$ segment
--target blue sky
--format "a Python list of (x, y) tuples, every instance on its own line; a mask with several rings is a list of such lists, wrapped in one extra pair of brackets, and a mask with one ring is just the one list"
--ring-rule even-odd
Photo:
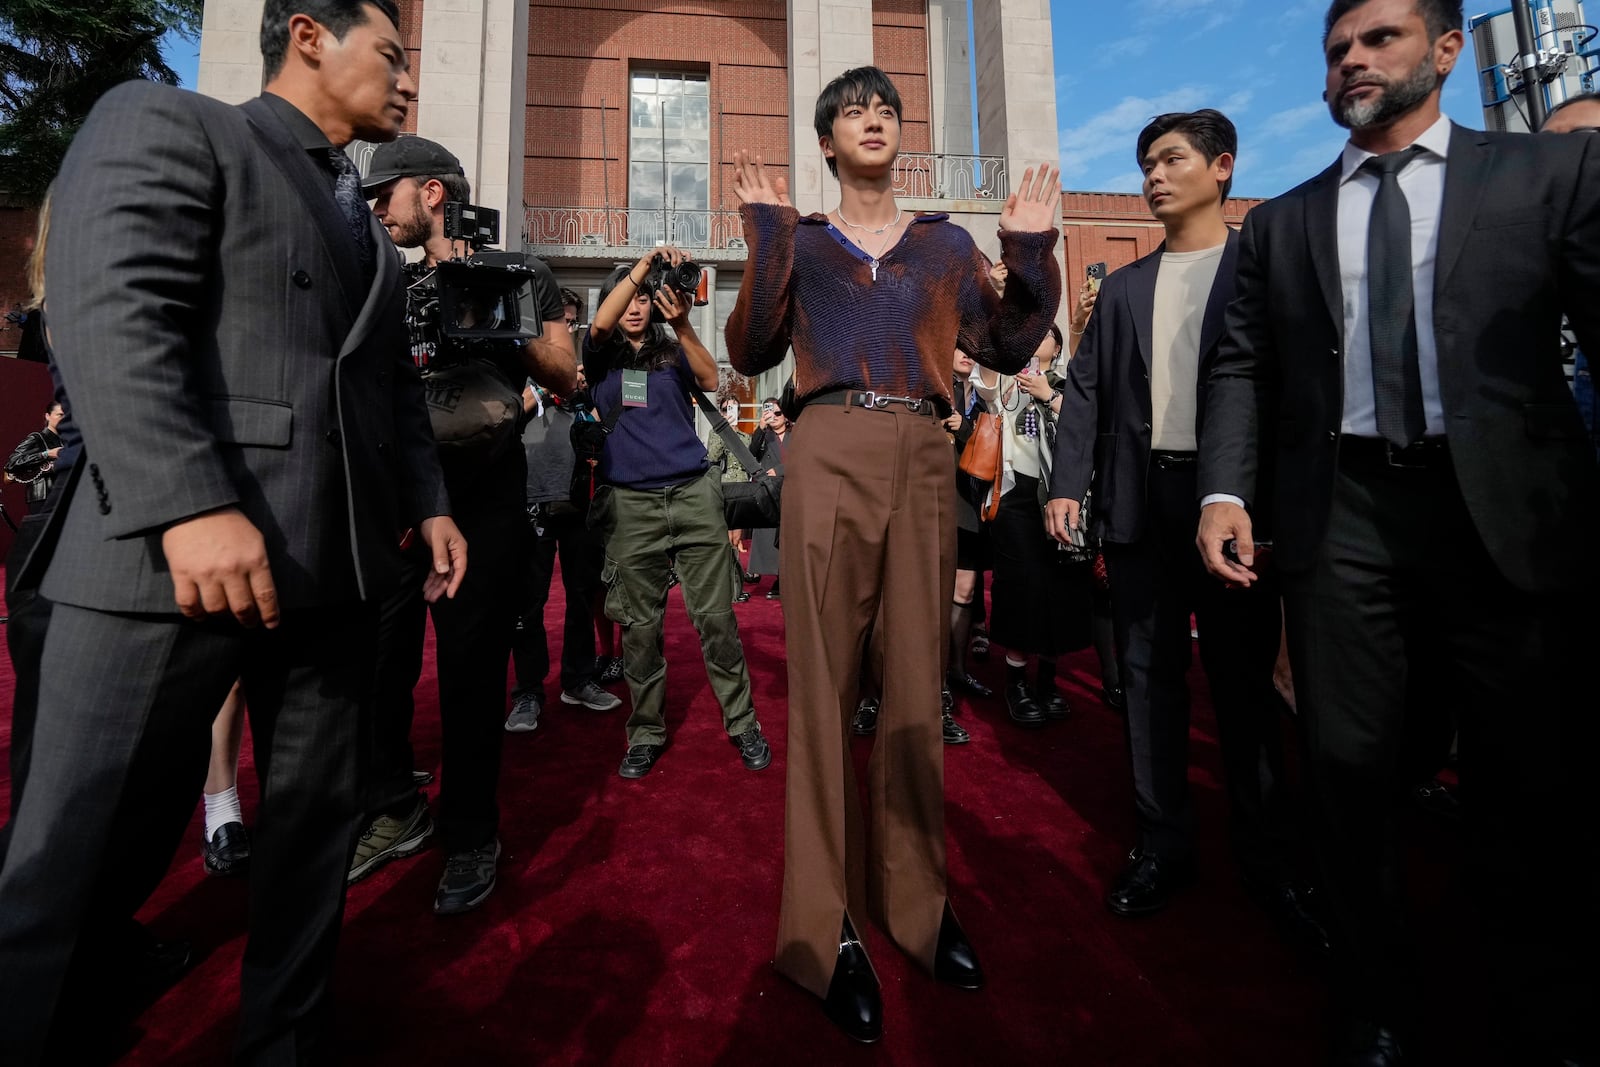
[[(1136, 192), (1142, 182), (1133, 158), (1137, 133), (1156, 113), (1217, 107), (1235, 122), (1241, 138), (1233, 195), (1270, 197), (1283, 192), (1332, 163), (1345, 139), (1345, 131), (1334, 125), (1321, 99), (1324, 71), (1320, 51), (1321, 21), (1328, 0), (1163, 0), (1159, 3), (1127, 3), (1116, 0), (1051, 0), (1064, 188), (1079, 191)], [(1461, 125), (1482, 129), (1483, 119), (1475, 88), (1476, 63), (1470, 42), (1444, 89), (1444, 112)], [(1494, 1), (1467, 14), (1507, 6)]]
[[(1241, 144), (1233, 192), (1242, 196), (1274, 196), (1290, 188), (1332, 162), (1345, 139), (1322, 103), (1321, 19), (1328, 0), (1166, 0), (1132, 3), (1121, 0), (1051, 0), (1064, 188), (1084, 191), (1135, 192), (1141, 181), (1132, 157), (1138, 131), (1154, 114), (1211, 106), (1223, 110), (1238, 126)], [(1484, 125), (1474, 86), (1476, 66), (1469, 40), (1465, 54), (1444, 88), (1444, 109), (1456, 122), (1478, 129)], [(170, 35), (165, 44), (168, 61), (190, 87), (195, 85), (199, 46)], [(1505, 6), (1501, 0), (1485, 0), (1490, 11)]]

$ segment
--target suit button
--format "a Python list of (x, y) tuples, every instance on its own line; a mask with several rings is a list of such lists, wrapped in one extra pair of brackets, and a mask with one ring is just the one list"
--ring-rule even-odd
[(335, 447), (339, 447), (342, 443), (342, 435), (338, 429), (333, 429), (326, 432), (325, 438), (329, 443)]
[(1337, 358), (1340, 354), (1339, 349), (1335, 348), (1330, 349), (1330, 355)]
[(1149, 432), (1152, 430), (1152, 424), (1147, 422), (1143, 426), (1144, 431)]
[(298, 287), (302, 289), (306, 289), (310, 288), (312, 281), (310, 275), (303, 270), (296, 270), (291, 276), (293, 283)]
[(1337, 431), (1330, 431), (1327, 433), (1327, 437), (1330, 442), (1335, 442), (1338, 437)]

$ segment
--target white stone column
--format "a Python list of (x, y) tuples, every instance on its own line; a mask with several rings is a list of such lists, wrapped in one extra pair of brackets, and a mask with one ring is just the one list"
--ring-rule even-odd
[(197, 91), (229, 103), (241, 103), (260, 94), (263, 81), (263, 66), (260, 48), (261, 0), (207, 0), (203, 8), (201, 46), (197, 77)]
[(968, 30), (969, 0), (928, 0), (929, 51), (931, 76), (930, 81), (934, 150), (941, 154), (974, 155), (970, 40)]
[(523, 132), (526, 112), (527, 0), (431, 0), (423, 7), (418, 133), (447, 147), (463, 162), (477, 204), (501, 211), (502, 247), (520, 248), (522, 225)]
[(791, 129), (790, 160), (790, 197), (801, 214), (824, 210), (838, 199), (838, 186), (823, 160), (812, 121), (816, 100), (823, 86), (846, 70), (874, 63), (871, 0), (791, 0), (788, 19)]

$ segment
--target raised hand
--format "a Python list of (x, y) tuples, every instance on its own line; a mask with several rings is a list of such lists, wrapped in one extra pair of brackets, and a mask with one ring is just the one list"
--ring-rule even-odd
[(669, 286), (663, 286), (655, 294), (654, 303), (660, 310), (668, 323), (676, 331), (680, 331), (688, 324), (690, 307), (687, 301), (681, 300), (675, 291)]
[(792, 206), (787, 194), (787, 180), (782, 177), (771, 178), (766, 174), (761, 156), (752, 157), (748, 151), (740, 150), (733, 155), (735, 192), (743, 204), (768, 204), (787, 207)]
[(1058, 168), (1049, 164), (1041, 164), (1038, 168), (1030, 167), (1025, 171), (1017, 190), (1008, 198), (999, 220), (999, 228), (1004, 231), (1027, 232), (1042, 232), (1057, 228), (1061, 223), (1059, 205), (1061, 191)]

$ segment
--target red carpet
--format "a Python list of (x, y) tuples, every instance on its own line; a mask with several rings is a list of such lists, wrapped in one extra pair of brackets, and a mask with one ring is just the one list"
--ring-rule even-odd
[[(1064, 672), (1073, 718), (1033, 734), (1011, 726), (998, 700), (957, 707), (974, 740), (946, 754), (951, 893), (991, 978), (987, 990), (970, 994), (943, 987), (903, 959), (877, 930), (862, 931), (885, 987), (886, 1037), (879, 1047), (856, 1047), (825, 1022), (816, 1002), (771, 969), (781, 863), (786, 707), (780, 607), (758, 595), (738, 610), (762, 721), (777, 754), (767, 771), (745, 772), (726, 738), (679, 595), (672, 594), (668, 634), (670, 747), (648, 779), (618, 779), (625, 711), (601, 714), (552, 702), (535, 734), (507, 735), (501, 791), (503, 856), (498, 889), (479, 912), (445, 921), (429, 911), (442, 860), (436, 849), (393, 864), (351, 890), (336, 982), (340, 1060), (357, 1064), (950, 1064), (1283, 1065), (1321, 1062), (1325, 1002), (1317, 972), (1279, 944), (1267, 919), (1239, 894), (1226, 845), (1214, 727), (1198, 671), (1192, 778), (1202, 835), (1202, 882), (1163, 914), (1136, 923), (1112, 918), (1100, 898), (1131, 840), (1133, 814), (1120, 718), (1099, 703), (1093, 654), (1072, 657)], [(138, 1019), (127, 1064), (210, 1064), (226, 1061), (233, 1033), (247, 886), (203, 877), (197, 820), (165, 883), (140, 915), (159, 936), (193, 941), (197, 966)], [(1453, 848), (1431, 827), (1420, 828), (1426, 942), (1444, 969), (1452, 995), (1475, 981), (1453, 944), (1461, 908), (1441, 871)], [(1430, 1029), (1446, 1034), (1447, 1063), (1471, 1062), (1473, 1004), (1432, 1003)], [(432, 674), (419, 688), (415, 740), (420, 767), (437, 768), (439, 735)], [(11, 675), (0, 664), (0, 753), (9, 745)], [(240, 791), (250, 823), (256, 786), (247, 741)], [(979, 676), (999, 684), (999, 650)], [(560, 628), (559, 582), (547, 615)]]

